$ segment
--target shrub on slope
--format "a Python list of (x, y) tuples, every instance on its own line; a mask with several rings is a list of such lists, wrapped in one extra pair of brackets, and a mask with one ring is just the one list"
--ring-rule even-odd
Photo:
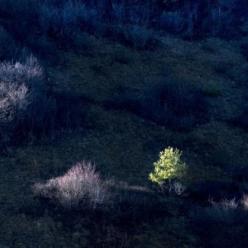
[(44, 183), (39, 183), (35, 184), (33, 188), (35, 195), (49, 199), (54, 203), (67, 209), (74, 209), (87, 208), (94, 209), (106, 203), (108, 195), (107, 189), (105, 183), (101, 179), (99, 174), (95, 170), (95, 166), (90, 163), (82, 162), (78, 163), (70, 169), (62, 176), (50, 179)]
[(50, 119), (48, 114), (51, 110), (50, 106), (50, 102), (45, 93), (44, 75), (43, 70), (36, 58), (31, 55), (26, 58), (23, 62), (2, 62), (0, 65), (0, 137), (2, 138), (12, 139), (16, 142), (18, 138), (22, 138), (30, 133), (41, 132), (46, 125), (48, 120)]

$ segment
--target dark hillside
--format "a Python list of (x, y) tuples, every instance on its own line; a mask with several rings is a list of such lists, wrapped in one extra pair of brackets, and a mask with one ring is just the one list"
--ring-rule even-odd
[(248, 5), (246, 0), (45, 0), (0, 0), (0, 247), (17, 248), (130, 248), (198, 247), (215, 248), (248, 248), (247, 230), (248, 206), (248, 94), (248, 19), (247, 15)]

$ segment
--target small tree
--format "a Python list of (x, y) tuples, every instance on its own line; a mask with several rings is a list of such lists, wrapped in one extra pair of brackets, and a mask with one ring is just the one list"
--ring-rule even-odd
[(186, 168), (186, 164), (181, 160), (182, 152), (177, 149), (171, 148), (173, 147), (169, 147), (160, 153), (159, 161), (158, 159), (158, 161), (154, 163), (154, 171), (149, 175), (149, 179), (153, 182), (158, 184), (161, 186), (166, 182), (168, 182), (171, 190), (172, 182), (176, 179), (181, 179), (185, 176)]

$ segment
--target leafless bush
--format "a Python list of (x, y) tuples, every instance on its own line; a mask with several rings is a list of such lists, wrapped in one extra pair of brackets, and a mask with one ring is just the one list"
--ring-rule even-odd
[(36, 183), (33, 188), (34, 194), (41, 197), (49, 199), (67, 209), (77, 209), (87, 207), (94, 209), (105, 204), (108, 198), (108, 191), (105, 183), (101, 179), (99, 174), (95, 170), (95, 166), (88, 162), (88, 163), (83, 161), (78, 163), (62, 176), (55, 178), (53, 178), (44, 183)]
[(213, 200), (209, 200), (209, 201), (211, 205), (210, 207), (206, 209), (206, 213), (205, 213), (208, 219), (211, 219), (212, 221), (225, 223), (228, 224), (232, 223), (236, 221), (237, 221), (238, 217), (239, 210), (238, 205), (238, 200), (237, 202), (235, 198), (231, 199), (223, 199), (222, 201), (216, 202)]
[(42, 68), (35, 57), (31, 55), (31, 56), (27, 57), (26, 61), (24, 63), (16, 62), (14, 63), (4, 62), (0, 64), (0, 77), (1, 81), (7, 82), (10, 83), (18, 83), (23, 82), (28, 83), (32, 81), (30, 80), (38, 79), (42, 78), (43, 72)]
[(220, 202), (216, 202), (212, 200), (210, 200), (211, 205), (215, 208), (218, 209), (226, 211), (231, 210), (237, 209), (238, 207), (238, 203), (234, 197), (233, 199), (227, 200), (229, 199), (225, 199)]
[(183, 195), (187, 188), (185, 185), (178, 181), (172, 181), (169, 186), (169, 192), (174, 193), (179, 196)]
[(1, 82), (0, 85), (0, 121), (5, 123), (13, 120), (15, 116), (16, 111), (19, 110), (25, 109), (28, 104), (28, 89), (26, 85), (24, 84), (16, 85), (12, 84), (8, 84)]
[(25, 111), (35, 97), (37, 97), (37, 87), (40, 87), (41, 80), (43, 76), (43, 72), (41, 67), (36, 59), (33, 56), (29, 56), (24, 63), (16, 62), (17, 63), (4, 62), (0, 64), (0, 123), (10, 122), (15, 119), (20, 112)]
[(248, 210), (248, 195), (246, 194), (244, 194), (241, 200), (241, 204), (245, 210)]

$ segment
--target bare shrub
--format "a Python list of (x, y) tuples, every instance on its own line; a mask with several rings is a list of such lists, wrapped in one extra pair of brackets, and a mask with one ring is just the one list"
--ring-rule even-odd
[(241, 200), (241, 204), (245, 210), (248, 210), (248, 195), (246, 194), (244, 194), (242, 199)]
[(207, 221), (213, 224), (216, 223), (224, 223), (227, 225), (229, 225), (240, 222), (241, 213), (238, 202), (235, 198), (231, 199), (224, 199), (220, 201), (215, 201), (211, 199), (209, 200), (210, 206), (206, 208), (202, 211), (200, 219), (203, 220)]
[(233, 198), (234, 199), (226, 199), (216, 202), (211, 201), (210, 206), (206, 207), (194, 207), (191, 213), (191, 217), (194, 224), (195, 231), (203, 238), (206, 247), (217, 247), (221, 244), (222, 247), (246, 247), (247, 241), (246, 235), (239, 235), (242, 233), (246, 233), (247, 227), (247, 212), (239, 206), (239, 202)]
[(28, 89), (25, 84), (16, 85), (14, 84), (7, 84), (1, 81), (0, 86), (0, 122), (4, 123), (12, 121), (14, 119), (16, 111), (20, 110), (25, 109), (28, 104), (27, 96), (28, 94)]
[(62, 176), (55, 178), (53, 178), (44, 183), (36, 183), (33, 188), (34, 194), (41, 197), (49, 199), (67, 209), (77, 209), (87, 207), (93, 209), (106, 203), (108, 196), (107, 188), (105, 183), (101, 179), (99, 174), (95, 170), (95, 166), (88, 162), (83, 161), (78, 163)]
[(38, 138), (41, 137), (54, 129), (56, 114), (56, 104), (55, 100), (48, 96), (42, 67), (40, 65), (37, 59), (31, 55), (22, 61), (20, 62), (6, 62), (0, 63), (0, 140), (5, 146), (7, 145), (18, 144), (28, 139)]
[(41, 66), (39, 65), (38, 60), (32, 55), (28, 57), (27, 58), (24, 63), (18, 62), (12, 63), (8, 62), (4, 62), (0, 64), (0, 77), (1, 81), (2, 81), (10, 83), (18, 83), (23, 82), (30, 83), (31, 81), (32, 80), (37, 79), (41, 79), (43, 75), (43, 71)]
[(210, 200), (211, 205), (215, 208), (218, 209), (226, 211), (233, 210), (238, 208), (238, 203), (234, 197), (233, 199), (227, 200), (229, 199), (225, 199), (220, 202), (216, 202), (212, 200)]
[(185, 185), (178, 181), (174, 181), (172, 182), (171, 183), (169, 188), (169, 192), (172, 192), (179, 196), (183, 195), (185, 192), (187, 188)]
[(42, 80), (43, 75), (43, 71), (37, 60), (33, 56), (29, 56), (24, 63), (16, 62), (17, 63), (4, 62), (0, 64), (0, 122), (9, 122), (14, 120), (23, 111), (25, 111), (32, 102), (37, 96), (35, 92), (41, 86), (40, 83)]

